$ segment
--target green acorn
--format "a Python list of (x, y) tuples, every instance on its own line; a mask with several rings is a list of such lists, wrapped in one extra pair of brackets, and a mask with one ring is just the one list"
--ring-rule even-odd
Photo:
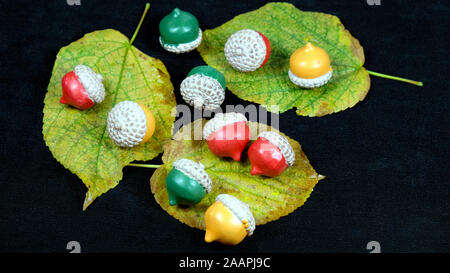
[(159, 39), (162, 46), (167, 51), (179, 54), (191, 51), (198, 47), (202, 40), (202, 32), (199, 26), (199, 22), (195, 16), (188, 12), (175, 8), (173, 11), (162, 19), (159, 25), (160, 35)]
[(173, 168), (166, 177), (166, 186), (169, 197), (169, 202), (171, 206), (179, 204), (184, 205), (193, 205), (200, 202), (206, 194), (210, 192), (212, 188), (212, 183), (210, 178), (204, 169), (203, 164), (187, 159), (183, 158), (173, 162)]

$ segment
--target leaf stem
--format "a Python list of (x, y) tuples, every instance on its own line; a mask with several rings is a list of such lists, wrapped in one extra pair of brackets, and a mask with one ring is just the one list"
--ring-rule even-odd
[(144, 19), (145, 18), (148, 11), (150, 7), (150, 4), (148, 3), (146, 3), (144, 11), (142, 15), (139, 23), (129, 43), (131, 45), (132, 45), (139, 31)]
[(415, 85), (419, 86), (423, 86), (423, 82), (417, 81), (412, 80), (399, 77), (393, 76), (388, 75), (371, 71), (367, 70), (367, 72), (371, 75), (384, 78), (400, 81), (409, 83)]
[(146, 164), (131, 163), (126, 166), (129, 166), (135, 167), (148, 168), (158, 168), (162, 166), (162, 165)]

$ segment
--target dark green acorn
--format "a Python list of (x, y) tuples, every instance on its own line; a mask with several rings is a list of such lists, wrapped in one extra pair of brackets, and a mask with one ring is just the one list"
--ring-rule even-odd
[(182, 205), (193, 205), (199, 203), (203, 198), (211, 189), (211, 181), (204, 169), (203, 165), (187, 159), (181, 159), (174, 162), (173, 168), (166, 177), (166, 187), (169, 197), (169, 202), (171, 206), (179, 204)]
[(201, 42), (201, 31), (199, 27), (199, 22), (195, 16), (188, 12), (175, 8), (173, 11), (162, 19), (159, 25), (160, 37), (160, 44), (167, 50), (176, 53), (183, 53), (195, 49)]

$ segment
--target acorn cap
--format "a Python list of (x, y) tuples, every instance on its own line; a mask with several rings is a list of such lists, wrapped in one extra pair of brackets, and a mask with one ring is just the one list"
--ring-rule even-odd
[(85, 89), (88, 96), (94, 103), (100, 103), (104, 100), (105, 94), (105, 89), (102, 83), (103, 79), (101, 75), (94, 72), (90, 67), (83, 65), (78, 65), (74, 68), (74, 72), (77, 76)]
[(316, 78), (310, 79), (305, 79), (300, 77), (296, 75), (289, 69), (288, 73), (291, 81), (298, 86), (306, 88), (314, 88), (322, 86), (328, 82), (331, 79), (333, 71), (332, 70), (329, 72), (323, 75)]
[(130, 101), (123, 101), (118, 103), (112, 108), (108, 114), (107, 123), (107, 129), (110, 137), (119, 147), (133, 147), (141, 143), (147, 131), (147, 124), (145, 112), (137, 103)]
[[(225, 98), (225, 90), (222, 85), (225, 83), (225, 79), (221, 80), (217, 75), (222, 75), (220, 72), (211, 67), (205, 66), (209, 69), (202, 68), (202, 74), (198, 71), (193, 74), (189, 73), (187, 78), (183, 80), (180, 86), (180, 92), (184, 100), (189, 104), (198, 109), (213, 110), (219, 107), (223, 102)], [(216, 70), (216, 75), (210, 72)], [(191, 72), (198, 68), (196, 66)]]
[(255, 220), (253, 215), (248, 205), (237, 198), (231, 195), (225, 194), (220, 194), (216, 197), (216, 201), (220, 202), (226, 207), (241, 221), (245, 220), (249, 225), (246, 229), (248, 233), (248, 237), (252, 235), (255, 229)]
[(258, 139), (260, 137), (264, 138), (279, 148), (285, 159), (286, 163), (288, 166), (292, 166), (294, 164), (295, 158), (295, 154), (288, 140), (283, 136), (273, 131), (264, 131), (258, 135)]
[(204, 165), (201, 163), (197, 162), (184, 158), (176, 160), (173, 164), (173, 167), (182, 172), (192, 179), (196, 180), (205, 189), (206, 193), (210, 192), (212, 188), (212, 182), (209, 176), (204, 169)]
[(179, 54), (189, 52), (193, 50), (198, 47), (201, 43), (202, 39), (202, 32), (200, 28), (198, 31), (198, 36), (194, 41), (186, 43), (174, 44), (167, 44), (163, 42), (161, 36), (159, 39), (161, 46), (166, 50), (173, 53)]
[(209, 135), (221, 128), (230, 124), (243, 121), (247, 122), (246, 118), (243, 114), (234, 112), (230, 112), (228, 113), (217, 113), (214, 117), (214, 118), (210, 120), (204, 125), (203, 132), (203, 139), (207, 139)]
[(262, 36), (256, 31), (249, 29), (244, 29), (234, 33), (230, 36), (225, 44), (224, 50), (226, 59), (232, 67), (240, 71), (245, 72), (253, 71), (257, 69), (262, 65), (265, 60), (267, 51), (266, 45)]

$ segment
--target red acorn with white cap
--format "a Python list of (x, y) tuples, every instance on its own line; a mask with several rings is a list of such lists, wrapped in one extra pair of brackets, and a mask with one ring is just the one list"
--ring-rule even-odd
[(243, 114), (234, 112), (228, 113), (217, 113), (214, 118), (206, 123), (203, 129), (203, 137), (207, 142), (209, 148), (212, 153), (220, 157), (232, 157), (236, 162), (240, 160), (242, 151), (244, 150), (250, 138), (250, 131), (248, 126), (246, 117)]
[(270, 43), (266, 36), (257, 31), (249, 29), (244, 29), (234, 33), (230, 36), (225, 44), (224, 49), (225, 56), (228, 62), (233, 68), (242, 72), (247, 72), (254, 71), (263, 66), (269, 59), (271, 51)]
[(248, 150), (248, 156), (252, 166), (251, 175), (262, 175), (272, 177), (280, 175), (288, 166), (293, 166), (295, 159), (295, 154), (288, 140), (283, 136), (273, 131), (265, 131), (258, 135), (257, 140), (251, 144)]
[(70, 105), (82, 110), (85, 110), (90, 108), (96, 104), (100, 103), (104, 100), (105, 94), (105, 89), (102, 83), (103, 79), (101, 75), (96, 73), (90, 68), (84, 65), (77, 65), (74, 70), (67, 73), (62, 79), (62, 96), (59, 103)]

